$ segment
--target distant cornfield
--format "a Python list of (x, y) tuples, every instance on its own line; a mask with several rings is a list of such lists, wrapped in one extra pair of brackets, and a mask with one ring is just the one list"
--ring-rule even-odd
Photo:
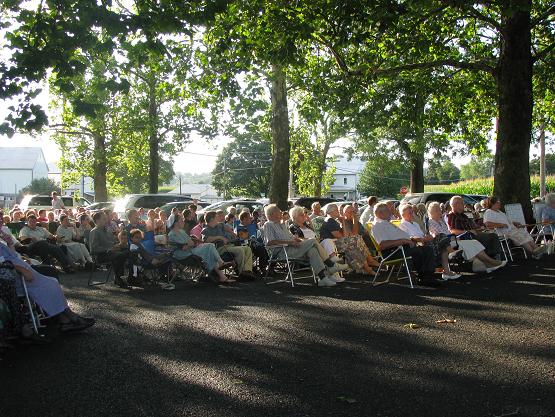
[[(425, 191), (430, 192), (451, 192), (465, 194), (470, 194), (491, 195), (493, 192), (493, 177), (485, 178), (463, 181), (456, 183), (441, 185), (429, 185), (425, 186)], [(540, 180), (539, 176), (533, 176), (531, 179), (531, 199), (540, 195)], [(555, 175), (546, 177), (546, 186), (548, 191), (555, 191)]]

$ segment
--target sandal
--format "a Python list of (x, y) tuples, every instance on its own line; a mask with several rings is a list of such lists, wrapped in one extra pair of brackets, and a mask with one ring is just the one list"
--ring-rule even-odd
[(95, 319), (86, 317), (81, 317), (79, 316), (77, 320), (66, 323), (62, 323), (60, 326), (60, 332), (75, 332), (84, 330), (92, 326), (96, 323)]

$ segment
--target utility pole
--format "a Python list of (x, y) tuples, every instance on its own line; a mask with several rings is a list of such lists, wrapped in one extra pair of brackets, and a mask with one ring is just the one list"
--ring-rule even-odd
[(539, 139), (540, 143), (540, 197), (544, 197), (546, 194), (546, 172), (545, 149), (545, 121), (542, 121), (540, 127), (540, 135)]
[(179, 177), (179, 193), (181, 196), (182, 192), (182, 177), (180, 172)]

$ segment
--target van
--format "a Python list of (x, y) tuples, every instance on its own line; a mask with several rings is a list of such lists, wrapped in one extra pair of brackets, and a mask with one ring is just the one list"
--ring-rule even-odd
[[(48, 210), (52, 210), (52, 197), (48, 195), (26, 195), (22, 200), (19, 206), (23, 211), (30, 209), (41, 210), (43, 209)], [(71, 196), (60, 196), (66, 208), (71, 208), (79, 206), (87, 206), (91, 204), (87, 199), (83, 198), (75, 198), (75, 199)]]
[(171, 194), (167, 193), (165, 194), (129, 194), (120, 199), (115, 202), (113, 211), (117, 213), (121, 220), (126, 220), (126, 211), (132, 209), (138, 209), (142, 207), (147, 210), (162, 206), (171, 202), (193, 202), (193, 198), (188, 195)]

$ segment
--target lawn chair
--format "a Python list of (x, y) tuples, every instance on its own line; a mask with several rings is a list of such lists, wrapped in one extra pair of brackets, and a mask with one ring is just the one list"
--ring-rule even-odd
[[(112, 272), (112, 265), (111, 261), (99, 262), (97, 257), (95, 255), (91, 255), (96, 268), (91, 268), (88, 279), (88, 286), (95, 286), (102, 285), (106, 284), (109, 280), (110, 276)], [(93, 280), (93, 275), (94, 277), (95, 272), (103, 272), (104, 276), (103, 280)]]
[[(397, 269), (396, 280), (403, 279), (408, 279), (410, 284), (410, 289), (414, 288), (411, 273), (408, 265), (408, 261), (413, 259), (409, 256), (406, 256), (403, 246), (399, 246), (385, 257), (382, 252), (379, 243), (374, 238), (371, 232), (372, 223), (367, 223), (365, 227), (368, 231), (375, 249), (375, 256), (380, 262), (380, 264), (372, 282), (373, 286), (389, 283), (391, 277), (395, 270)], [(386, 268), (390, 270), (385, 281), (377, 282), (381, 270)], [(399, 277), (400, 274), (403, 268), (406, 270), (407, 276), (403, 277)]]
[(550, 224), (544, 225), (542, 222), (542, 212), (545, 206), (545, 203), (534, 203), (533, 206), (533, 210), (534, 218), (536, 223), (530, 232), (537, 245), (542, 239), (545, 245), (547, 242), (547, 236), (555, 236), (555, 226)]
[[(268, 279), (269, 271), (276, 266), (282, 266), (286, 275), (285, 279), (276, 281), (271, 283), (290, 281), (292, 287), (295, 286), (294, 280), (312, 278), (316, 285), (318, 281), (314, 271), (306, 259), (299, 259), (291, 257), (288, 252), (288, 245), (282, 244), (278, 245), (265, 246), (268, 253), (269, 260), (268, 267), (265, 277), (265, 281)], [(295, 277), (294, 274), (301, 271), (307, 271), (311, 270), (311, 275), (301, 276)]]

